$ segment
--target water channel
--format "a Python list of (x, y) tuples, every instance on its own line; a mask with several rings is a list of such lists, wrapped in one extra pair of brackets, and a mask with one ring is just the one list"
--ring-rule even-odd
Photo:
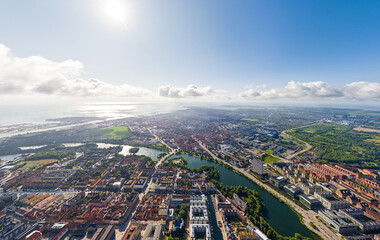
[(300, 223), (298, 216), (286, 205), (270, 194), (248, 179), (224, 167), (213, 162), (208, 161), (199, 159), (199, 158), (187, 155), (174, 155), (173, 157), (183, 156), (188, 162), (188, 167), (193, 168), (197, 168), (203, 165), (216, 166), (220, 174), (220, 182), (225, 185), (236, 186), (245, 186), (256, 191), (257, 191), (265, 206), (264, 219), (280, 234), (286, 236), (294, 236), (295, 233), (299, 233), (304, 236), (314, 239), (310, 231)]

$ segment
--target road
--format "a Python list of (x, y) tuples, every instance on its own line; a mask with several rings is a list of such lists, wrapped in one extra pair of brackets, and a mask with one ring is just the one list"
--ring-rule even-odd
[(223, 238), (223, 240), (228, 240), (227, 233), (226, 235), (226, 230), (223, 225), (221, 226), (219, 226), (218, 222), (222, 223), (223, 221), (217, 206), (215, 198), (216, 195), (211, 197), (212, 201), (212, 203), (214, 206), (215, 215), (217, 223), (218, 226), (221, 231)]
[[(330, 229), (316, 218), (318, 215), (317, 213), (311, 210), (305, 210), (297, 205), (292, 201), (276, 191), (271, 187), (257, 179), (247, 171), (234, 166), (227, 162), (219, 158), (214, 154), (199, 140), (194, 138), (195, 142), (196, 140), (200, 146), (216, 160), (224, 163), (225, 164), (231, 166), (235, 170), (239, 172), (257, 184), (262, 187), (267, 191), (290, 206), (297, 212), (302, 216), (302, 220), (306, 227), (320, 236), (324, 239), (336, 240), (340, 240), (340, 234)], [(309, 225), (311, 221), (317, 228), (315, 229)]]
[[(287, 134), (287, 133), (285, 132), (289, 130), (284, 130), (286, 131), (281, 132), (281, 136), (287, 139), (295, 139), (301, 142), (306, 145), (306, 148), (289, 156), (285, 157), (289, 160), (290, 160), (296, 156), (310, 150), (313, 147), (308, 143), (306, 142), (294, 137)], [(292, 129), (296, 129), (298, 128), (294, 128)], [(304, 127), (306, 126), (301, 126)], [(302, 127), (297, 127), (300, 128)], [(290, 130), (292, 130), (291, 128)]]
[[(166, 146), (166, 147), (170, 149), (170, 152), (168, 153), (158, 161), (155, 165), (154, 170), (152, 175), (154, 175), (154, 174), (160, 165), (167, 159), (171, 156), (175, 154), (179, 149), (174, 149), (172, 148), (166, 143), (158, 136), (155, 134), (149, 129), (148, 129), (151, 134), (160, 142)], [(140, 194), (140, 200), (141, 200), (143, 196), (147, 194), (154, 185), (152, 180), (149, 181), (147, 188), (146, 186), (145, 192)]]

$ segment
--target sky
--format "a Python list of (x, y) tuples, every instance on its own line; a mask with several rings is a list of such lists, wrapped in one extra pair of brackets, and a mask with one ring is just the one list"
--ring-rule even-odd
[(265, 101), (313, 101), (378, 102), (380, 97), (380, 1), (288, 0), (265, 1), (261, 0), (196, 0), (188, 1), (166, 0), (28, 0), (12, 1), (0, 0), (0, 98), (36, 99), (40, 97), (90, 98), (147, 99), (188, 99), (192, 101), (242, 101), (246, 102)]

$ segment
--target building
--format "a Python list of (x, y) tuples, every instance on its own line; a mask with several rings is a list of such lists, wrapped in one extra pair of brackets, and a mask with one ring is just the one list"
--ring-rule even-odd
[(75, 173), (75, 170), (63, 169), (47, 169), (43, 171), (24, 180), (22, 183), (24, 189), (51, 189), (56, 188), (63, 182), (67, 179), (74, 173)]
[(191, 207), (190, 205), (190, 223), (193, 224), (208, 224), (209, 221), (207, 207), (206, 205), (196, 206), (192, 205)]
[(190, 235), (190, 240), (195, 240), (199, 239), (212, 240), (212, 237), (209, 224), (191, 224)]
[(21, 222), (17, 220), (11, 216), (8, 215), (8, 216), (3, 217), (0, 222), (0, 223), (2, 226), (0, 230), (0, 239), (3, 240), (11, 240), (16, 239), (16, 237), (24, 232), (26, 228), (30, 226), (30, 225), (24, 222)]
[(346, 197), (351, 195), (351, 191), (347, 189), (337, 189), (336, 192), (337, 195), (341, 198), (345, 199)]
[(26, 236), (25, 240), (38, 240), (42, 239), (42, 233), (39, 231), (36, 230), (34, 231), (28, 235)]
[(264, 172), (263, 167), (263, 162), (261, 160), (257, 159), (252, 159), (252, 161), (251, 170), (256, 173), (260, 175), (263, 175)]
[(360, 200), (356, 197), (357, 196), (353, 194), (348, 196), (347, 195), (346, 199), (350, 204), (355, 205), (360, 202), (358, 201)]
[(162, 238), (162, 234), (163, 230), (162, 225), (155, 225), (151, 224), (153, 225), (148, 225), (145, 230), (143, 235), (142, 240), (161, 240)]
[(319, 211), (318, 212), (319, 216), (326, 222), (332, 226), (341, 234), (349, 234), (355, 232), (357, 228), (356, 225), (347, 221), (345, 217), (341, 215), (338, 211), (334, 210), (321, 210)]
[(216, 204), (217, 205), (217, 209), (226, 208), (231, 208), (231, 202), (222, 195), (221, 194), (217, 194), (215, 198)]
[(247, 207), (247, 203), (241, 199), (239, 197), (235, 192), (233, 195), (232, 203), (236, 206), (242, 211), (245, 212), (245, 211)]
[(310, 165), (312, 166), (310, 173), (311, 176), (319, 180), (320, 181), (327, 181), (341, 179), (349, 178), (353, 178), (353, 179), (357, 177), (357, 174), (348, 170), (337, 165), (333, 166), (333, 165), (326, 164), (320, 165), (322, 164), (314, 164)]
[(323, 188), (321, 186), (313, 185), (309, 185), (311, 184), (301, 182), (297, 185), (302, 189), (305, 194), (314, 194), (316, 192), (320, 193), (323, 192)]
[(364, 232), (375, 232), (380, 230), (380, 222), (378, 221), (374, 221), (366, 216), (365, 217), (363, 209), (357, 208), (350, 208), (348, 209), (340, 209), (339, 212), (342, 215), (346, 217), (362, 230)]
[(291, 184), (284, 186), (285, 193), (286, 192), (290, 195), (294, 197), (296, 197), (301, 194), (302, 194), (302, 189), (293, 184)]
[(257, 239), (262, 240), (269, 240), (269, 238), (262, 232), (258, 229), (257, 228), (254, 232), (257, 238)]
[(201, 238), (205, 239), (206, 240), (211, 240), (212, 238), (209, 222), (209, 221), (206, 198), (204, 194), (200, 195), (191, 195), (190, 198), (190, 238), (191, 240), (195, 240)]
[(312, 195), (301, 194), (299, 197), (300, 202), (302, 203), (309, 208), (309, 209), (314, 210), (318, 209), (322, 207), (322, 203)]
[(144, 178), (139, 178), (141, 179), (138, 179), (135, 183), (133, 187), (134, 191), (136, 191), (140, 192), (146, 187), (148, 180)]
[(322, 204), (326, 209), (331, 210), (347, 208), (351, 207), (350, 206), (349, 202), (345, 201), (341, 201), (337, 200), (333, 197), (333, 193), (329, 192), (318, 193), (316, 192), (315, 191), (314, 195)]
[(183, 204), (185, 204), (188, 208), (190, 205), (190, 195), (171, 195), (171, 197), (170, 206), (174, 208), (181, 206)]
[(288, 181), (289, 180), (285, 177), (283, 176), (276, 176), (278, 177), (274, 177), (270, 178), (270, 180), (271, 184), (272, 184), (278, 188), (281, 189), (285, 186)]
[(143, 228), (143, 225), (137, 222), (133, 221), (132, 221), (129, 227), (124, 233), (121, 240), (137, 240), (141, 239), (141, 232)]
[(256, 235), (248, 234), (250, 233), (244, 233), (242, 232), (238, 234), (237, 239), (240, 240), (254, 240), (258, 239), (256, 237)]
[(204, 194), (200, 194), (202, 195), (191, 195), (190, 198), (190, 206), (201, 206), (206, 205), (206, 198)]
[(114, 239), (115, 235), (115, 226), (113, 225), (108, 225), (105, 229), (101, 236), (100, 240), (109, 240)]

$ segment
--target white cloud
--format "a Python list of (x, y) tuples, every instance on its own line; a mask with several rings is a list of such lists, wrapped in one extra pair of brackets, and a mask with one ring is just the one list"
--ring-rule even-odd
[(165, 85), (167, 86), (163, 86), (159, 87), (158, 91), (158, 95), (164, 97), (178, 98), (195, 97), (205, 97), (218, 96), (226, 92), (223, 91), (217, 90), (215, 90), (210, 87), (199, 87), (195, 85), (189, 85), (185, 88), (181, 88), (175, 87), (171, 85)]
[(332, 97), (340, 97), (343, 95), (342, 92), (331, 85), (321, 81), (313, 82), (304, 82), (306, 83), (291, 81), (283, 88), (266, 90), (267, 91), (257, 91), (250, 89), (241, 94), (244, 97), (258, 97), (266, 99), (283, 98), (291, 98), (289, 99), (298, 98), (304, 98), (306, 99)]
[(380, 83), (372, 82), (355, 82), (348, 84), (344, 85), (342, 88), (338, 88), (332, 85), (325, 82), (320, 81), (312, 82), (299, 82), (291, 81), (283, 88), (271, 89), (263, 91), (258, 91), (254, 89), (249, 89), (243, 92), (240, 96), (244, 98), (267, 99), (350, 99), (369, 100), (373, 100), (380, 99)]
[(348, 98), (357, 99), (379, 99), (380, 101), (380, 82), (371, 82), (361, 81), (359, 82), (355, 82), (345, 85), (343, 88), (344, 95)]
[[(14, 56), (9, 48), (0, 43), (0, 95), (4, 96), (9, 95), (19, 95), (32, 94), (44, 96), (50, 95), (89, 97), (157, 97), (152, 91), (140, 87), (132, 86), (127, 84), (117, 85), (105, 82), (94, 78), (86, 79), (81, 78), (84, 68), (83, 64), (79, 61), (69, 60), (58, 62), (52, 61), (40, 56), (33, 56), (22, 58)], [(270, 89), (267, 85), (247, 86), (245, 91), (239, 96), (249, 99), (328, 99), (355, 100), (380, 100), (380, 82), (370, 82), (362, 81), (349, 83), (339, 88), (325, 82), (320, 81), (312, 82), (300, 82), (290, 81), (284, 88)], [(211, 87), (199, 87), (195, 85), (189, 85), (185, 88), (175, 87), (171, 85), (158, 87), (158, 96), (171, 98), (198, 98), (202, 100), (206, 98), (223, 99), (235, 99), (237, 98), (226, 91), (216, 90)]]
[(39, 56), (32, 56), (24, 58), (14, 57), (9, 48), (0, 43), (0, 93), (4, 95), (23, 94), (36, 94), (55, 95), (78, 96), (115, 96), (122, 97), (149, 96), (153, 94), (151, 91), (138, 87), (134, 87), (126, 84), (116, 85), (104, 82), (97, 79), (82, 79), (80, 76), (84, 69), (83, 65), (80, 61), (68, 60), (61, 62), (55, 62)]

